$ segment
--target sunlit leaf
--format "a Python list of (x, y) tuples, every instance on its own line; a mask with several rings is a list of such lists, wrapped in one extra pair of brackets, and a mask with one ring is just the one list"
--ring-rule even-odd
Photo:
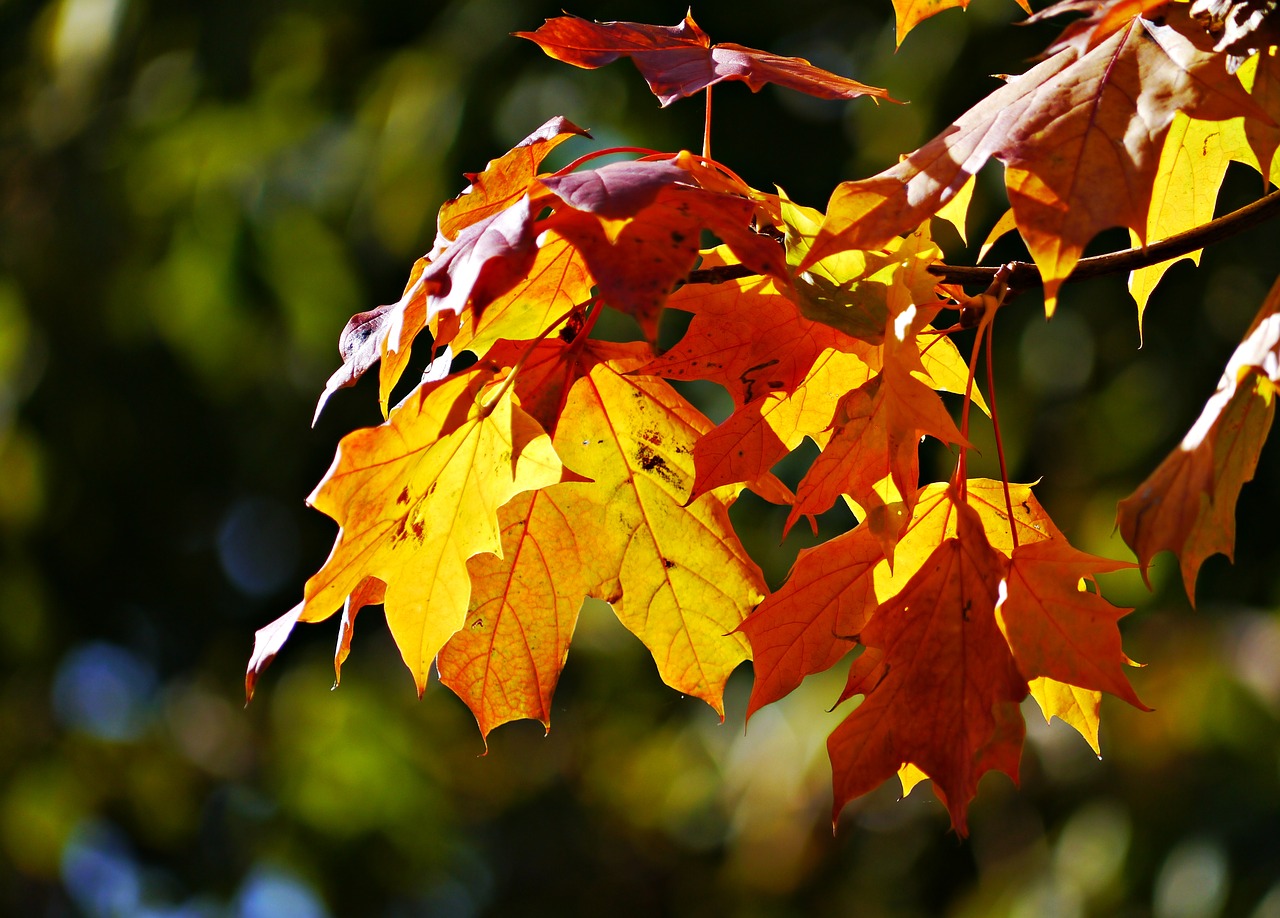
[(1217, 552), (1233, 558), (1235, 541), (1235, 506), (1244, 483), (1251, 479), (1275, 412), (1275, 396), (1280, 377), (1280, 281), (1273, 287), (1249, 331), (1228, 362), (1217, 389), (1181, 443), (1139, 487), (1119, 504), (1117, 524), (1127, 544), (1134, 550), (1145, 574), (1155, 553), (1168, 549), (1178, 554), (1185, 590), (1194, 603), (1196, 578), (1203, 561)]
[(594, 69), (627, 56), (632, 59), (663, 106), (725, 80), (743, 81), (756, 92), (769, 82), (824, 99), (850, 99), (866, 95), (893, 101), (886, 91), (825, 71), (800, 58), (784, 57), (730, 43), (713, 45), (689, 14), (676, 26), (659, 26), (628, 22), (594, 22), (567, 15), (547, 20), (537, 31), (514, 33), (537, 43), (550, 57), (579, 67)]

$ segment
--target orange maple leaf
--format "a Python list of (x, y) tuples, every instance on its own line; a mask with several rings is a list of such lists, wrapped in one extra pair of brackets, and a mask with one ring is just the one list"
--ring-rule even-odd
[(1235, 506), (1244, 483), (1251, 479), (1273, 418), (1276, 388), (1280, 380), (1280, 280), (1273, 286), (1243, 341), (1232, 355), (1216, 390), (1183, 441), (1135, 491), (1119, 503), (1117, 524), (1126, 543), (1133, 549), (1146, 576), (1153, 555), (1168, 548), (1178, 554), (1186, 594), (1194, 602), (1196, 577), (1204, 560), (1217, 552), (1233, 558), (1235, 535)]
[(580, 524), (584, 516), (581, 493), (555, 486), (517, 496), (499, 511), (502, 530), (502, 554), (478, 554), (467, 561), (473, 593), (464, 627), (450, 638), (436, 659), (441, 682), (453, 690), (471, 709), (485, 738), (496, 726), (520, 718), (536, 719), (549, 729), (552, 697), (562, 671), (583, 600), (605, 575), (594, 547), (595, 531)]
[(827, 670), (856, 646), (857, 637), (878, 604), (873, 574), (884, 559), (883, 548), (865, 523), (818, 546), (801, 550), (783, 587), (766, 598), (739, 628), (751, 642), (755, 678), (747, 710), (748, 720), (758, 709), (789, 694), (807, 676)]
[(694, 94), (724, 80), (744, 81), (754, 93), (769, 82), (824, 99), (849, 99), (867, 95), (895, 102), (886, 91), (823, 70), (800, 58), (785, 57), (730, 43), (713, 44), (689, 14), (676, 26), (661, 26), (627, 22), (592, 22), (570, 14), (550, 19), (535, 31), (512, 33), (537, 43), (549, 57), (586, 69), (594, 69), (630, 56), (663, 107), (678, 99)]
[[(763, 602), (741, 627), (752, 640), (756, 679), (748, 709), (752, 712), (788, 693), (807, 676), (825, 670), (856, 645), (857, 635), (880, 603), (901, 589), (939, 543), (956, 535), (956, 517), (949, 486), (937, 482), (919, 490), (913, 514), (897, 548), (895, 563), (891, 569), (879, 540), (866, 522), (842, 535), (800, 553), (786, 582)], [(1007, 557), (1013, 548), (1002, 482), (975, 478), (966, 483), (967, 502), (979, 515), (988, 542)], [(1063, 538), (1026, 485), (1012, 484), (1009, 490), (1020, 544)]]
[(998, 610), (1000, 623), (1022, 674), (1027, 678), (1044, 677), (1090, 691), (1106, 691), (1146, 711), (1123, 672), (1124, 665), (1130, 662), (1122, 651), (1117, 621), (1132, 610), (1114, 607), (1097, 593), (1081, 588), (1080, 582), (1099, 574), (1133, 567), (1130, 563), (1105, 559), (1079, 551), (1059, 537), (1018, 546), (1011, 555), (1006, 592)]
[[(825, 512), (843, 494), (848, 494), (861, 508), (889, 553), (909, 519), (919, 479), (919, 440), (926, 434), (946, 443), (968, 445), (935, 391), (913, 376), (908, 365), (895, 359), (873, 378), (841, 399), (832, 422), (830, 438), (797, 489), (797, 498), (787, 522), (788, 527), (803, 515)], [(901, 348), (890, 353), (904, 353)]]
[(864, 694), (864, 701), (837, 727), (828, 740), (835, 790), (835, 817), (848, 801), (869, 791), (910, 763), (932, 779), (948, 808), (958, 834), (967, 834), (966, 809), (984, 772), (993, 768), (1004, 771), (1016, 782), (1022, 727), (1015, 708), (1029, 691), (997, 623), (995, 613), (1000, 583), (1006, 575), (1009, 560), (988, 543), (976, 510), (953, 499), (958, 531), (932, 551), (903, 588), (876, 609), (860, 637), (867, 650), (854, 663), (844, 695)]
[(1060, 284), (1071, 272), (1090, 238), (1109, 226), (1127, 226), (1144, 239), (1152, 184), (1167, 128), (1177, 110), (1203, 120), (1223, 120), (1259, 111), (1235, 78), (1226, 73), (1221, 56), (1199, 49), (1186, 34), (1196, 28), (1179, 4), (1173, 4), (1160, 24), (1137, 17), (1082, 56), (1072, 47), (1064, 48), (1025, 74), (1013, 78), (957, 120), (950, 128), (895, 166), (871, 178), (838, 186), (830, 201), (826, 221), (802, 267), (843, 249), (874, 249), (917, 226), (947, 203), (992, 156), (1005, 162), (1007, 185), (1017, 225), (1043, 277), (1047, 313), (1052, 314)]
[[(1096, 749), (1096, 689), (1110, 691), (1141, 707), (1120, 668), (1125, 663), (1116, 622), (1125, 613), (1079, 587), (1080, 579), (1127, 566), (1079, 552), (1069, 546), (1026, 485), (1010, 485), (1011, 523), (1001, 481), (969, 480), (961, 502), (956, 485), (932, 484), (918, 491), (913, 514), (897, 546), (893, 568), (870, 523), (800, 554), (786, 583), (762, 603), (740, 628), (751, 639), (757, 679), (748, 706), (749, 714), (788, 693), (807, 676), (828, 668), (861, 643), (866, 648), (852, 667), (844, 697), (864, 693), (868, 698), (833, 735), (829, 748), (836, 777), (837, 807), (897, 772), (907, 789), (925, 777), (945, 776), (933, 786), (960, 830), (974, 781), (986, 770), (1002, 770), (1015, 778), (1024, 730), (1014, 701), (1026, 694), (1029, 676), (1046, 716), (1058, 716), (1082, 731)], [(944, 715), (957, 717), (955, 725), (926, 724), (933, 714), (909, 714), (912, 704), (936, 709), (941, 698)], [(976, 685), (938, 684), (968, 667)], [(964, 619), (965, 589), (981, 598)], [(892, 692), (867, 706), (894, 673)], [(911, 649), (919, 639), (927, 647), (918, 659)], [(973, 628), (974, 608), (982, 612)]]
[[(896, 22), (896, 44), (899, 48), (908, 32), (921, 22), (948, 9), (955, 8), (967, 9), (971, 0), (893, 0)], [(1031, 10), (1027, 0), (1014, 0), (1026, 12), (1030, 14)]]

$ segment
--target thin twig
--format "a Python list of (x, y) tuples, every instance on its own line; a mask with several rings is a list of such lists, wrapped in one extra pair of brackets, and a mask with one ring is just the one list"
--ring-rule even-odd
[[(1138, 247), (1098, 256), (1081, 259), (1065, 282), (1072, 282), (1135, 270), (1185, 255), (1248, 230), (1280, 214), (1280, 191), (1275, 191), (1248, 205), (1200, 226), (1149, 245), (1144, 249)], [(955, 266), (937, 263), (927, 269), (943, 282), (966, 284), (989, 284), (1000, 268), (1007, 268), (1009, 287), (1015, 291), (1041, 286), (1042, 279), (1034, 263), (1017, 261), (1004, 266)], [(754, 271), (742, 265), (726, 265), (689, 272), (686, 283), (720, 283), (756, 275)]]
[[(1240, 233), (1280, 214), (1280, 191), (1275, 191), (1248, 205), (1205, 224), (1148, 245), (1145, 249), (1137, 247), (1080, 260), (1065, 281), (1072, 282), (1139, 269), (1180, 257)], [(992, 266), (952, 266), (939, 263), (926, 269), (944, 282), (967, 284), (989, 283), (1000, 267)], [(1008, 264), (1010, 288), (1020, 290), (1041, 286), (1043, 282), (1037, 267), (1032, 262), (1012, 262)]]

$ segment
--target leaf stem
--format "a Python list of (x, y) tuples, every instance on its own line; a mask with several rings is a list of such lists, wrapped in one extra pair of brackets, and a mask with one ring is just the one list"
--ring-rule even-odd
[(1012, 545), (1015, 550), (1019, 547), (1018, 538), (1012, 507), (1009, 478), (998, 418), (996, 390), (993, 368), (993, 340), (994, 314), (986, 326), (986, 364), (992, 424), (1009, 524)]
[[(983, 340), (983, 329), (980, 328), (975, 337), (968, 367), (968, 374), (963, 402), (960, 429), (961, 434), (967, 444), (969, 440), (969, 422), (973, 391), (977, 369), (977, 363)], [(954, 483), (958, 488), (961, 499), (967, 499), (967, 454), (971, 446), (961, 445), (959, 458), (957, 464)]]
[(712, 86), (708, 85), (705, 89), (705, 109), (704, 132), (702, 155), (704, 159), (711, 160), (711, 134), (712, 112)]
[(640, 154), (644, 156), (663, 156), (662, 152), (647, 148), (628, 146), (620, 146), (591, 151), (581, 156), (552, 174), (558, 176), (569, 174), (582, 165), (594, 159), (609, 155), (631, 153)]

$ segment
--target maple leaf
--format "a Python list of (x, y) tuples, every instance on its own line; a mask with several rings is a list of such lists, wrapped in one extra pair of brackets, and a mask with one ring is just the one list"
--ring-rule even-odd
[(1054, 681), (1046, 677), (1036, 677), (1029, 680), (1030, 693), (1040, 707), (1047, 724), (1054, 716), (1075, 729), (1083, 736), (1095, 754), (1100, 755), (1099, 729), (1100, 721), (1101, 691), (1084, 689)]
[(516, 36), (536, 42), (549, 57), (586, 69), (601, 67), (626, 56), (631, 58), (664, 108), (677, 99), (694, 94), (724, 80), (744, 81), (754, 93), (769, 82), (824, 99), (850, 99), (866, 95), (895, 102), (886, 91), (825, 71), (800, 58), (785, 57), (730, 43), (713, 44), (688, 13), (682, 22), (672, 27), (626, 22), (593, 22), (570, 15), (553, 18), (533, 32), (515, 32)]
[[(706, 615), (740, 620), (742, 600), (763, 588), (740, 546), (730, 552), (726, 590), (733, 591), (736, 571), (748, 584), (733, 601), (698, 586), (700, 559), (709, 535), (737, 544), (716, 511), (722, 500), (710, 497), (687, 515), (673, 505), (681, 494), (657, 494), (635, 479), (655, 475), (668, 486), (687, 462), (688, 423), (705, 430), (706, 421), (669, 389), (658, 389), (660, 403), (634, 411), (626, 398), (610, 400), (589, 426), (609, 433), (586, 443), (572, 413), (559, 427), (569, 394), (600, 363), (598, 374), (607, 380), (642, 362), (643, 350), (598, 344), (547, 342), (529, 351), (527, 343), (503, 342), (490, 355), (505, 364), (524, 356), (515, 389), (530, 413), (556, 432), (566, 453), (594, 446), (595, 460), (580, 463), (594, 472), (595, 482), (559, 484), (515, 499), (499, 512), (504, 524), (502, 555), (480, 555), (468, 561), (474, 589), (467, 626), (450, 640), (438, 658), (441, 677), (472, 709), (484, 734), (503, 722), (529, 716), (549, 726), (550, 700), (564, 662), (579, 606), (588, 594), (612, 602), (625, 622), (653, 616), (653, 628), (640, 632), (657, 654), (686, 601), (701, 603)], [(700, 616), (691, 613), (687, 651), (704, 659), (697, 664), (712, 674), (708, 681), (681, 676), (681, 648), (659, 661), (670, 684), (706, 700), (719, 710), (723, 683), (713, 661), (726, 658), (728, 670), (742, 658), (740, 642), (723, 637), (728, 628), (716, 623), (707, 628)], [(688, 539), (690, 548), (681, 548), (681, 571), (665, 565), (659, 553), (679, 539)], [(640, 431), (628, 430), (635, 412), (651, 419)], [(659, 529), (647, 521), (655, 515), (669, 518)], [(671, 453), (654, 445), (655, 439), (670, 444)], [(638, 382), (648, 394), (654, 381)], [(600, 451), (611, 444), (614, 450), (601, 457)], [(709, 515), (710, 530), (698, 522)], [(717, 553), (710, 564), (725, 562)]]
[(761, 572), (742, 548), (727, 515), (734, 493), (722, 490), (689, 500), (694, 471), (691, 456), (694, 441), (712, 424), (660, 378), (628, 374), (650, 358), (646, 348), (589, 342), (583, 348), (583, 374), (571, 385), (555, 436), (556, 449), (569, 467), (593, 480), (591, 485), (568, 485), (567, 489), (581, 490), (601, 511), (601, 521), (592, 533), (591, 549), (605, 559), (615, 578), (597, 594), (612, 603), (620, 621), (643, 641), (653, 655), (664, 682), (681, 692), (704, 699), (723, 715), (723, 687), (733, 669), (749, 655), (747, 641), (735, 629), (766, 593)]
[(435, 384), (423, 384), (394, 409), (384, 425), (351, 433), (341, 443), (333, 465), (308, 502), (336, 520), (341, 528), (330, 557), (320, 571), (307, 581), (301, 621), (319, 621), (331, 615), (368, 576), (387, 584), (384, 603), (388, 625), (421, 693), (436, 653), (465, 622), (470, 590), (465, 562), (477, 553), (501, 551), (497, 510), (515, 494), (561, 481), (564, 471), (546, 433), (514, 403), (509, 388), (486, 393), (485, 386), (493, 380), (493, 369), (480, 366)]
[(860, 637), (867, 649), (854, 663), (844, 695), (864, 694), (864, 701), (835, 729), (828, 740), (835, 790), (835, 817), (848, 801), (867, 792), (911, 762), (931, 779), (947, 805), (958, 834), (967, 834), (965, 811), (983, 772), (995, 767), (1017, 780), (1017, 751), (1021, 745), (1021, 721), (1014, 727), (1005, 706), (1016, 706), (1029, 691), (997, 623), (995, 613), (999, 587), (1009, 561), (988, 543), (976, 512), (965, 503), (954, 502), (958, 531), (932, 551), (902, 589), (876, 609)]
[(1134, 492), (1119, 503), (1117, 524), (1125, 541), (1134, 551), (1146, 577), (1152, 557), (1166, 548), (1178, 554), (1185, 591), (1194, 603), (1196, 578), (1203, 561), (1217, 552), (1233, 558), (1235, 534), (1235, 506), (1243, 484), (1251, 479), (1273, 418), (1276, 387), (1280, 380), (1280, 280), (1270, 291), (1250, 329), (1229, 360), (1217, 389), (1182, 442)]
[(1043, 277), (1047, 314), (1052, 314), (1061, 282), (1070, 274), (1088, 241), (1108, 226), (1126, 226), (1145, 237), (1152, 184), (1168, 127), (1177, 110), (1202, 120), (1222, 120), (1259, 112), (1237, 81), (1226, 72), (1221, 56), (1199, 49), (1185, 33), (1189, 25), (1185, 11), (1175, 4), (1166, 11), (1163, 24), (1136, 17), (1083, 55), (1068, 46), (1021, 76), (1014, 77), (958, 119), (951, 127), (897, 165), (871, 178), (838, 186), (830, 201), (824, 225), (801, 268), (838, 251), (878, 249), (895, 236), (913, 229), (948, 202), (992, 156), (1006, 164), (1005, 179), (1017, 225)]
[(818, 546), (801, 550), (782, 588), (768, 596), (740, 627), (751, 643), (755, 676), (747, 711), (748, 720), (758, 709), (789, 694), (805, 677), (828, 669), (856, 646), (857, 637), (878, 604), (873, 574), (884, 559), (883, 549), (868, 525), (863, 524)]
[[(953, 500), (947, 485), (935, 482), (917, 493), (914, 511), (898, 545), (892, 568), (879, 540), (865, 521), (849, 532), (800, 553), (785, 583), (765, 600), (741, 627), (752, 641), (756, 678), (748, 708), (749, 714), (784, 696), (807, 676), (825, 670), (855, 646), (857, 634), (881, 602), (896, 594), (919, 569), (925, 557), (946, 539), (957, 535)], [(966, 483), (967, 504), (978, 513), (988, 542), (1007, 557), (1013, 550), (1002, 482), (974, 478)], [(1063, 538), (1026, 485), (1011, 484), (1010, 495), (1020, 544)]]
[[(894, 673), (893, 689), (857, 720), (837, 728), (829, 745), (836, 782), (837, 807), (897, 772), (907, 793), (922, 777), (948, 776), (934, 787), (963, 832), (963, 814), (977, 777), (987, 770), (1002, 770), (1015, 778), (1024, 730), (1014, 702), (1026, 693), (1029, 676), (1046, 716), (1058, 716), (1079, 729), (1096, 748), (1096, 690), (1107, 690), (1142, 708), (1124, 676), (1117, 621), (1125, 613), (1078, 585), (1082, 579), (1128, 566), (1072, 549), (1025, 485), (1009, 485), (1010, 520), (1002, 482), (969, 480), (962, 501), (954, 485), (934, 484), (921, 489), (891, 566), (876, 531), (868, 522), (826, 543), (801, 553), (785, 584), (765, 600), (740, 628), (751, 639), (756, 675), (747, 715), (790, 692), (807, 676), (828, 668), (860, 644), (866, 648), (853, 664), (844, 696), (867, 694), (862, 711)], [(991, 662), (995, 669), (991, 707), (962, 700), (982, 697), (980, 686), (938, 688), (938, 680)], [(964, 635), (979, 637), (978, 644), (957, 642), (955, 615), (956, 589), (979, 594), (980, 626)], [(928, 723), (941, 711), (955, 714), (959, 726)], [(986, 573), (965, 580), (965, 563)], [(918, 638), (926, 644), (917, 658), (911, 649)], [(957, 757), (969, 756), (970, 765), (961, 768)]]
[(339, 347), (344, 364), (330, 377), (316, 407), (316, 418), (337, 389), (353, 385), (376, 361), (383, 360), (381, 376), (381, 401), (385, 415), (391, 391), (407, 363), (412, 339), (425, 327), (431, 316), (445, 308), (459, 312), (470, 298), (495, 297), (524, 273), (532, 256), (532, 238), (526, 231), (531, 215), (520, 203), (543, 158), (564, 140), (587, 133), (561, 116), (553, 117), (477, 175), (470, 175), (471, 186), (442, 208), (436, 251), (416, 262), (400, 300), (353, 316), (340, 336)]
[[(967, 9), (971, 0), (893, 0), (896, 22), (896, 44), (899, 48), (908, 32), (922, 21), (948, 9), (955, 8)], [(1026, 12), (1030, 14), (1031, 10), (1027, 0), (1014, 0)]]
[(1083, 690), (1106, 691), (1146, 711), (1122, 670), (1130, 662), (1122, 651), (1117, 620), (1132, 610), (1115, 608), (1098, 594), (1079, 587), (1079, 583), (1098, 574), (1129, 568), (1132, 564), (1100, 558), (1077, 550), (1059, 537), (1015, 547), (1010, 559), (1006, 590), (997, 612), (1000, 623), (1021, 673), (1028, 678), (1045, 677)]
[(945, 443), (968, 445), (935, 392), (912, 375), (908, 366), (895, 360), (885, 366), (881, 373), (841, 399), (833, 419), (831, 436), (797, 489), (797, 498), (787, 522), (790, 527), (801, 515), (823, 513), (843, 494), (848, 494), (861, 508), (889, 553), (909, 519), (919, 481), (919, 442), (923, 434), (931, 435)]
[[(542, 597), (543, 608), (555, 610), (554, 622), (567, 621), (563, 610), (588, 594), (611, 603), (621, 622), (648, 646), (666, 683), (723, 711), (723, 687), (731, 671), (749, 655), (745, 638), (733, 631), (765, 594), (762, 574), (742, 547), (727, 517), (737, 489), (723, 489), (691, 499), (693, 442), (711, 427), (710, 422), (660, 378), (636, 374), (652, 356), (643, 344), (619, 345), (578, 337), (571, 341), (503, 342), (490, 353), (492, 359), (505, 361), (518, 352), (525, 353), (513, 386), (520, 401), (541, 418), (554, 418), (554, 447), (569, 468), (591, 480), (563, 483), (539, 493), (530, 506), (544, 509), (544, 519), (531, 517), (519, 543), (530, 552), (525, 570), (516, 571), (517, 555), (473, 561), (473, 570), (484, 572), (491, 589), (527, 590)], [(501, 683), (523, 685), (513, 696), (525, 706), (507, 708), (475, 687), (475, 676), (488, 666), (464, 653), (465, 666), (449, 663), (451, 680), (472, 706), (486, 731), (501, 720), (530, 715), (535, 698), (528, 668)], [(510, 657), (526, 652), (516, 622), (537, 633), (534, 609), (496, 606), (491, 605), (481, 635), (499, 624), (492, 614), (510, 615), (508, 634), (498, 645)], [(551, 689), (557, 668), (543, 665), (537, 675), (538, 699)], [(559, 546), (554, 565), (541, 559), (544, 546)], [(554, 567), (552, 584), (543, 581), (542, 564)], [(452, 675), (465, 667), (472, 675)]]
[(604, 576), (593, 542), (596, 531), (580, 526), (584, 513), (581, 496), (558, 485), (518, 496), (498, 511), (502, 529), (501, 554), (478, 554), (467, 561), (472, 590), (465, 626), (450, 638), (436, 659), (441, 681), (469, 705), (485, 738), (497, 725), (521, 718), (537, 719), (549, 730), (552, 696), (562, 672), (582, 601)]
[(578, 250), (599, 287), (600, 296), (608, 304), (635, 317), (649, 341), (655, 341), (659, 314), (676, 283), (685, 277), (697, 261), (700, 232), (706, 228), (719, 235), (751, 269), (787, 284), (785, 264), (777, 244), (745, 230), (756, 212), (756, 204), (744, 197), (703, 189), (678, 157), (663, 159), (609, 164), (597, 170), (552, 177), (540, 181), (565, 206), (540, 224), (561, 234)]
[[(1143, 239), (1163, 239), (1212, 220), (1219, 189), (1230, 161), (1242, 159), (1248, 149), (1242, 132), (1235, 136), (1219, 123), (1191, 119), (1178, 112), (1170, 126), (1154, 180), (1145, 236), (1130, 230), (1135, 246)], [(1172, 259), (1130, 273), (1129, 289), (1137, 305), (1140, 331), (1147, 301), (1152, 291), (1163, 275), (1179, 259)], [(1200, 249), (1184, 256), (1199, 265)]]

